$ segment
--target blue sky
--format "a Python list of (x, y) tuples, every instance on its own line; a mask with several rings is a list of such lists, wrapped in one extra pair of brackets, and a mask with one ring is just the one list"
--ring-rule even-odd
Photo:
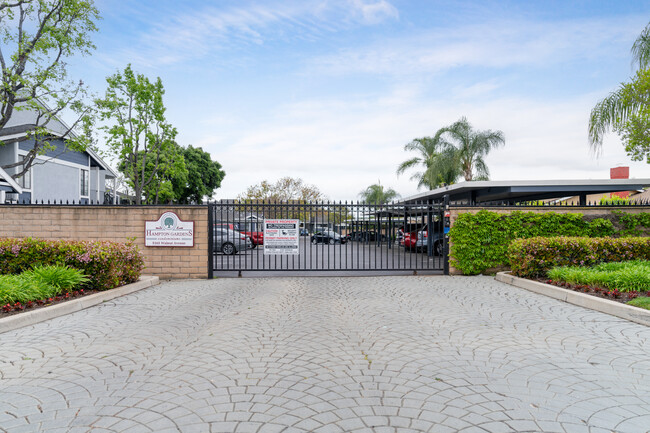
[(70, 76), (82, 78), (94, 93), (102, 94), (107, 76), (131, 63), (135, 70), (152, 78), (160, 75), (166, 88), (167, 119), (179, 130), (179, 144), (201, 146), (223, 165), (227, 175), (215, 198), (233, 198), (249, 185), (290, 175), (317, 186), (332, 200), (356, 200), (360, 191), (379, 180), (405, 197), (419, 192), (408, 174), (396, 177), (396, 165), (411, 156), (402, 149), (411, 139), (434, 134), (436, 130), (466, 116), (475, 128), (501, 130), (505, 133), (506, 145), (488, 156), (492, 180), (609, 178), (609, 167), (629, 164), (632, 178), (650, 178), (650, 164), (630, 162), (615, 134), (608, 135), (599, 159), (590, 154), (587, 139), (589, 109), (632, 74), (629, 50), (636, 37), (650, 21), (650, 4), (646, 1), (422, 1), (393, 0), (309, 0), (293, 1), (95, 0), (103, 18), (94, 39), (97, 49), (91, 57), (70, 60)]

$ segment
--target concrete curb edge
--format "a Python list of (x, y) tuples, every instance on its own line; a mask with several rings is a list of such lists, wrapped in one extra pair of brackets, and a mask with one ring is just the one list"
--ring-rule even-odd
[(141, 290), (159, 284), (159, 276), (142, 276), (137, 282), (113, 289), (78, 298), (52, 306), (25, 312), (0, 319), (0, 334), (6, 332), (72, 313), (97, 305), (103, 302)]
[(498, 281), (502, 282), (527, 290), (572, 304), (611, 315), (643, 325), (650, 326), (650, 311), (602, 298), (551, 285), (514, 276), (507, 272), (498, 272), (495, 278)]

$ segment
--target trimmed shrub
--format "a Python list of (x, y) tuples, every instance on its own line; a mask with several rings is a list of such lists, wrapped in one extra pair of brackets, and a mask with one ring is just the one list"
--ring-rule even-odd
[(618, 262), (634, 260), (650, 260), (650, 238), (595, 238), (573, 237), (529, 238), (512, 241), (508, 251), (508, 257), (512, 273), (517, 276), (527, 278), (534, 278), (545, 277), (549, 269), (562, 266), (592, 266), (606, 262)]
[(18, 274), (31, 269), (36, 265), (51, 265), (68, 266), (78, 270), (89, 277), (83, 287), (101, 290), (106, 290), (137, 281), (144, 267), (144, 259), (140, 251), (132, 242), (122, 243), (103, 241), (66, 241), (62, 240), (48, 241), (32, 238), (15, 239), (11, 238), (0, 239), (0, 274)]
[(591, 221), (586, 221), (581, 213), (561, 214), (552, 212), (542, 213), (515, 211), (509, 214), (502, 214), (485, 210), (481, 210), (475, 214), (467, 213), (459, 215), (450, 231), (450, 236), (452, 243), (450, 254), (450, 264), (468, 275), (479, 274), (490, 268), (505, 267), (508, 263), (508, 247), (513, 240), (521, 238), (530, 238), (540, 236), (584, 236), (593, 237), (614, 235), (613, 223), (607, 219), (597, 218)]

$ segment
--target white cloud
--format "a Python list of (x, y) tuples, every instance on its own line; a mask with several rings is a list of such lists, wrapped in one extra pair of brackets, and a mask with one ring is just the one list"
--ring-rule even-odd
[[(489, 154), (488, 161), (493, 180), (609, 178), (609, 168), (622, 163), (631, 166), (631, 176), (639, 178), (650, 178), (650, 165), (642, 163), (630, 163), (616, 137), (608, 136), (602, 157), (596, 160), (590, 154), (587, 142), (587, 117), (594, 99), (590, 96), (566, 101), (541, 102), (525, 98), (510, 98), (454, 103), (421, 100), (414, 94), (408, 103), (393, 107), (381, 103), (375, 98), (360, 99), (355, 103), (345, 100), (312, 101), (285, 105), (277, 116), (244, 132), (224, 150), (225, 143), (206, 140), (207, 149), (222, 149), (212, 154), (222, 163), (228, 174), (218, 194), (219, 198), (234, 197), (248, 186), (266, 179), (272, 181), (284, 176), (302, 177), (306, 182), (316, 184), (332, 199), (356, 200), (360, 191), (380, 179), (383, 185), (394, 188), (404, 196), (416, 193), (416, 186), (408, 173), (398, 178), (395, 173), (398, 164), (411, 156), (402, 150), (405, 143), (416, 137), (433, 134), (439, 128), (465, 115), (476, 129), (501, 129), (506, 136), (506, 146)], [(399, 88), (394, 97), (402, 101), (405, 97)]]
[(269, 41), (282, 40), (317, 40), (330, 33), (361, 25), (375, 25), (385, 20), (399, 17), (397, 9), (385, 0), (370, 2), (366, 0), (305, 0), (301, 1), (280, 1), (244, 4), (227, 8), (207, 4), (190, 12), (167, 15), (150, 28), (143, 28), (139, 35), (134, 35), (135, 42), (123, 51), (106, 56), (123, 63), (124, 59), (147, 66), (169, 65), (188, 60), (199, 59), (223, 50), (233, 50), (252, 45), (263, 45)]
[(362, 0), (352, 0), (351, 4), (354, 10), (360, 14), (363, 22), (370, 24), (376, 24), (381, 22), (388, 18), (398, 19), (399, 15), (397, 9), (387, 1), (381, 0), (373, 2), (369, 2)]
[(548, 23), (501, 19), (481, 24), (472, 24), (421, 31), (419, 34), (383, 40), (375, 45), (342, 49), (337, 53), (322, 56), (308, 60), (307, 68), (310, 73), (345, 75), (353, 73), (396, 75), (400, 76), (427, 73), (438, 73), (462, 66), (500, 68), (524, 65), (528, 66), (557, 65), (578, 59), (596, 59), (604, 55), (612, 55), (607, 51), (611, 45), (623, 40), (632, 42), (638, 33), (638, 18), (621, 18), (609, 20), (599, 19)]

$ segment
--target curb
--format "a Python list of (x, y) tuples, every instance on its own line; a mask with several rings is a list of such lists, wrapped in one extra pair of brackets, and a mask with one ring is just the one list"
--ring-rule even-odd
[(145, 276), (140, 278), (139, 281), (117, 288), (93, 294), (48, 307), (22, 313), (0, 319), (0, 334), (6, 332), (79, 311), (99, 304), (103, 302), (141, 290), (159, 284), (159, 276)]
[(601, 298), (539, 282), (513, 276), (508, 272), (498, 272), (495, 278), (498, 281), (502, 282), (527, 290), (575, 305), (614, 316), (650, 327), (650, 311), (606, 299)]

